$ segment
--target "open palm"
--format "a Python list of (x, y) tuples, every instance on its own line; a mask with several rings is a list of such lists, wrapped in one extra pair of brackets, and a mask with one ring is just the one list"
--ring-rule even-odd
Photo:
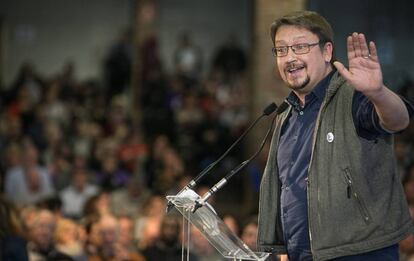
[(374, 42), (370, 42), (368, 47), (364, 34), (353, 33), (352, 35), (347, 37), (347, 52), (349, 63), (349, 70), (341, 63), (336, 61), (334, 64), (338, 71), (348, 82), (351, 85), (357, 90), (366, 94), (373, 93), (379, 90), (383, 87), (383, 81), (381, 68), (378, 57), (376, 47)]

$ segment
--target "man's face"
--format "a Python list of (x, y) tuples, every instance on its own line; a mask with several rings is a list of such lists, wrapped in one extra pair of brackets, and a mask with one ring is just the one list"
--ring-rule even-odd
[(257, 232), (257, 225), (253, 224), (248, 224), (243, 230), (243, 232), (241, 238), (252, 250), (256, 250)]
[(161, 232), (161, 236), (163, 240), (166, 244), (171, 245), (175, 244), (179, 239), (180, 226), (177, 220), (173, 218), (165, 217), (162, 223)]
[(55, 219), (53, 215), (47, 211), (42, 211), (37, 214), (37, 215), (31, 231), (32, 233), (32, 239), (38, 249), (42, 250), (46, 250), (52, 245), (53, 241), (53, 234), (55, 230)]
[(99, 225), (100, 230), (100, 234), (104, 247), (111, 247), (117, 242), (118, 238), (118, 228), (116, 223), (113, 223), (111, 220), (111, 223), (105, 221), (105, 222), (100, 223), (100, 227)]
[[(332, 43), (326, 43), (322, 49), (318, 45), (314, 46), (310, 46), (309, 52), (304, 54), (295, 54), (290, 47), (286, 56), (280, 57), (276, 57), (279, 71), (282, 78), (289, 88), (299, 94), (306, 94), (310, 92), (320, 80), (321, 80), (332, 70), (331, 68), (330, 61), (332, 57)], [(275, 37), (275, 45), (276, 47), (307, 43), (308, 44), (313, 44), (319, 42), (318, 36), (308, 30), (297, 26), (289, 25), (282, 25), (277, 31)]]

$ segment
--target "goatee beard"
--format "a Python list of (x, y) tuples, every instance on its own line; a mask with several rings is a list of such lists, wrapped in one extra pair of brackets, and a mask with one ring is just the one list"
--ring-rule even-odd
[(301, 85), (294, 85), (287, 83), (289, 84), (287, 84), (290, 89), (295, 90), (300, 90), (306, 87), (306, 85), (310, 82), (310, 78), (308, 75)]

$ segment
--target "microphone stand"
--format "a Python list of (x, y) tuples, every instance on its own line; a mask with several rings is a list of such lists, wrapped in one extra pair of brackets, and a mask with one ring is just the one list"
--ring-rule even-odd
[(275, 111), (277, 107), (275, 103), (270, 103), (264, 110), (261, 116), (256, 119), (243, 133), (223, 154), (219, 159), (212, 163), (208, 166), (191, 181), (189, 183), (187, 186), (189, 189), (193, 189), (199, 180), (202, 178), (221, 161), (225, 157), (226, 157), (231, 150), (236, 146), (257, 123), (260, 120), (265, 116), (269, 115)]
[[(272, 102), (264, 109), (262, 114), (245, 130), (242, 134), (217, 160), (210, 164), (192, 180), (179, 192), (176, 194), (179, 195), (185, 193), (185, 192), (193, 189), (203, 177), (213, 169), (218, 163), (222, 161), (235, 146), (244, 138), (247, 134), (257, 123), (260, 120), (265, 116), (267, 116), (271, 114), (277, 109), (277, 105), (276, 104)], [(172, 202), (168, 201), (167, 203), (166, 212), (169, 212), (173, 206)]]
[(263, 148), (273, 128), (275, 119), (278, 114), (276, 114), (272, 119), (270, 125), (266, 134), (259, 148), (254, 155), (237, 166), (232, 170), (223, 178), (218, 182), (204, 194), (202, 198), (200, 199), (195, 200), (195, 203), (192, 209), (192, 211), (194, 214), (196, 210), (204, 205), (212, 195), (213, 195), (219, 190), (226, 185), (231, 178), (250, 163), (254, 158), (256, 158)]

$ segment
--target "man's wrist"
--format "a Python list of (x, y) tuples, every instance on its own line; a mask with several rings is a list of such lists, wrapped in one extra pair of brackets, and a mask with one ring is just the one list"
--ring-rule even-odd
[(374, 103), (377, 101), (378, 101), (382, 100), (385, 95), (386, 97), (386, 91), (387, 87), (383, 84), (381, 84), (381, 86), (373, 90), (368, 90), (362, 93), (368, 98), (368, 99)]

